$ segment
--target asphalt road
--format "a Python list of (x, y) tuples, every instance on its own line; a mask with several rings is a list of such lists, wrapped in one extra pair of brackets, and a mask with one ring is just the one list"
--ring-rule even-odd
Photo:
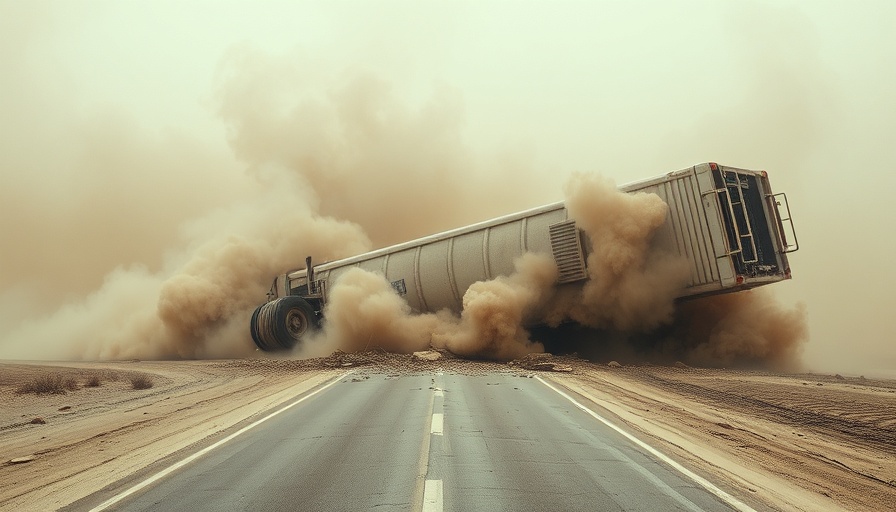
[(319, 393), (217, 446), (167, 475), (142, 481), (145, 487), (135, 490), (135, 481), (80, 502), (75, 507), (87, 511), (111, 496), (103, 508), (131, 511), (150, 510), (218, 511), (259, 510), (491, 511), (656, 510), (732, 510), (732, 506), (678, 470), (537, 379), (502, 374), (474, 376), (452, 374), (387, 376), (354, 374), (344, 377)]

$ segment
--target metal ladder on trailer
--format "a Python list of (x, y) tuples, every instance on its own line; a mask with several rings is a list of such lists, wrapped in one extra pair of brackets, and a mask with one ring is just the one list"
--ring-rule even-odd
[[(730, 246), (726, 256), (740, 254), (742, 263), (758, 263), (758, 256), (753, 231), (743, 195), (743, 181), (738, 173), (720, 170), (720, 175), (722, 187), (705, 191), (702, 195), (716, 194), (720, 196), (724, 194), (726, 201), (731, 227), (734, 233), (734, 239), (737, 248)], [(752, 258), (748, 259), (744, 258), (744, 241), (748, 242), (751, 250)], [(739, 207), (737, 211), (741, 214), (744, 222), (745, 230), (741, 230), (740, 223), (736, 214), (735, 206)], [(734, 182), (729, 184), (728, 180), (729, 176), (733, 176)], [(733, 186), (736, 190), (736, 197), (730, 192)]]
[[(738, 250), (731, 253), (740, 253), (743, 263), (754, 263), (758, 262), (758, 255), (751, 223), (744, 200), (743, 193), (743, 183), (739, 174), (734, 172), (723, 171), (723, 181), (725, 184), (725, 190), (728, 197), (729, 208), (738, 242)], [(735, 212), (735, 205), (740, 208), (736, 211), (742, 214), (746, 231), (742, 234)], [(752, 255), (752, 259), (744, 259), (743, 254), (744, 240), (748, 240)], [(735, 181), (734, 185), (737, 191), (736, 198), (730, 192), (731, 187), (727, 180), (728, 175), (733, 175)]]

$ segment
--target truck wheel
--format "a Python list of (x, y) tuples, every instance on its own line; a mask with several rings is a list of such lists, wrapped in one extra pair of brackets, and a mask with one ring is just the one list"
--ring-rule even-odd
[(260, 349), (265, 351), (288, 350), (297, 345), (308, 333), (316, 331), (318, 327), (318, 319), (313, 307), (306, 301), (300, 297), (294, 296), (288, 296), (267, 303), (256, 309), (252, 316), (250, 327), (253, 340)]

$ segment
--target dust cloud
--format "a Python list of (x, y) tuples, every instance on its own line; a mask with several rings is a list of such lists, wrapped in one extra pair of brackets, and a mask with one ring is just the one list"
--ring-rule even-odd
[[(493, 183), (527, 174), (526, 166), (495, 166), (486, 174), (461, 141), (462, 110), (455, 92), (439, 87), (416, 107), (399, 100), (389, 82), (366, 72), (309, 79), (312, 62), (272, 58), (238, 47), (223, 61), (215, 101), (236, 163), (205, 143), (175, 132), (160, 136), (146, 132), (131, 117), (115, 111), (89, 119), (76, 115), (62, 122), (41, 105), (33, 105), (28, 133), (46, 132), (66, 142), (50, 153), (32, 139), (11, 154), (1, 171), (8, 186), (0, 188), (0, 225), (5, 235), (0, 278), (0, 359), (84, 359), (244, 357), (255, 353), (247, 328), (252, 310), (261, 303), (274, 275), (301, 265), (306, 254), (324, 262), (528, 205), (537, 187), (522, 184), (501, 200), (487, 200)], [(38, 102), (67, 104), (61, 91), (49, 91)], [(333, 335), (340, 340), (356, 339), (349, 329)], [(43, 179), (45, 169), (53, 171), (54, 180)]]
[(246, 328), (248, 316), (264, 295), (271, 277), (283, 269), (293, 265), (296, 251), (310, 251), (335, 258), (369, 249), (369, 241), (357, 225), (317, 215), (307, 209), (295, 206), (289, 193), (262, 194), (254, 200), (245, 198), (239, 207), (212, 212), (192, 222), (185, 232), (193, 231), (198, 234), (177, 253), (168, 255), (169, 265), (155, 273), (142, 266), (120, 267), (109, 273), (98, 290), (64, 305), (50, 314), (26, 320), (4, 335), (0, 344), (3, 358), (58, 359), (193, 358), (246, 356), (254, 352), (251, 343), (247, 344)]
[(674, 337), (670, 338), (664, 348), (670, 356), (680, 356), (687, 359), (691, 364), (711, 366), (768, 368), (785, 371), (801, 370), (800, 356), (804, 345), (809, 340), (808, 315), (805, 305), (800, 303), (791, 308), (783, 306), (770, 291), (761, 288), (739, 293), (709, 297), (685, 302), (681, 304), (673, 326)]
[(557, 275), (557, 269), (551, 257), (529, 253), (515, 260), (515, 270), (511, 275), (474, 283), (463, 295), (463, 309), (459, 315), (447, 310), (431, 313), (416, 313), (396, 292), (382, 274), (354, 268), (346, 272), (337, 279), (325, 308), (323, 328), (319, 334), (297, 348), (297, 354), (302, 357), (327, 354), (335, 350), (356, 351), (380, 348), (394, 352), (408, 353), (433, 347), (446, 349), (461, 357), (507, 360), (523, 356), (528, 353), (544, 351), (542, 345), (531, 341), (524, 326), (536, 318), (546, 299), (550, 297)]
[(449, 322), (433, 334), (433, 346), (445, 348), (460, 356), (504, 360), (521, 357), (530, 352), (543, 352), (542, 344), (530, 340), (529, 332), (523, 327), (538, 319), (553, 293), (552, 288), (557, 279), (557, 269), (550, 255), (527, 253), (514, 262), (515, 269), (512, 275), (475, 283), (464, 293), (462, 310), (459, 321)]
[[(318, 76), (327, 65), (301, 52), (276, 58), (250, 48), (240, 47), (231, 51), (222, 64), (221, 76), (226, 77), (218, 94), (219, 116), (228, 128), (228, 140), (235, 155), (252, 169), (271, 164), (287, 169), (302, 180), (317, 199), (315, 209), (323, 215), (359, 222), (377, 248), (523, 209), (545, 200), (537, 182), (528, 180), (534, 169), (519, 160), (494, 162), (478, 158), (463, 140), (464, 111), (460, 92), (446, 86), (433, 87), (429, 96), (416, 101), (400, 97), (399, 86), (369, 72), (352, 73), (342, 80)], [(492, 192), (498, 188), (505, 192), (497, 196)]]
[(569, 215), (588, 236), (591, 247), (587, 262), (588, 279), (580, 293), (567, 294), (552, 317), (552, 323), (557, 324), (557, 313), (587, 326), (628, 331), (646, 331), (671, 320), (674, 308), (674, 300), (684, 288), (690, 276), (687, 261), (660, 245), (653, 235), (666, 221), (669, 209), (658, 195), (639, 192), (632, 194), (621, 193), (612, 181), (598, 175), (575, 174), (565, 187)]
[(431, 334), (440, 320), (433, 314), (414, 314), (406, 301), (398, 295), (383, 275), (358, 268), (353, 268), (344, 273), (333, 286), (324, 313), (325, 318), (323, 331), (297, 347), (298, 356), (305, 357), (326, 355), (337, 349), (353, 352), (381, 348), (389, 351), (406, 353), (429, 348)]

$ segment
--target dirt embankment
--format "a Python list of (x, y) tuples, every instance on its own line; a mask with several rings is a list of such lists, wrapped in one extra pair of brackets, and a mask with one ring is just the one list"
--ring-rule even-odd
[(896, 381), (807, 374), (801, 375), (669, 367), (603, 367), (595, 365), (576, 368), (573, 374), (553, 378), (614, 414), (659, 449), (692, 465), (713, 481), (720, 481), (734, 491), (778, 510), (888, 510), (896, 500), (896, 390)]
[[(191, 444), (219, 436), (225, 429), (267, 410), (351, 367), (360, 379), (366, 374), (406, 375), (441, 371), (477, 375), (508, 371), (522, 376), (545, 375), (598, 405), (598, 411), (624, 424), (637, 435), (748, 501), (781, 510), (886, 510), (896, 498), (896, 381), (813, 375), (793, 375), (677, 367), (622, 367), (540, 355), (507, 364), (456, 359), (446, 352), (406, 355), (373, 352), (352, 354), (338, 352), (326, 358), (309, 360), (252, 360), (165, 362), (65, 363), (65, 367), (0, 363), (0, 510), (51, 509), (64, 506)], [(19, 393), (22, 384), (49, 372), (77, 389), (60, 394)], [(142, 374), (151, 377), (152, 388), (133, 389), (131, 377)], [(99, 374), (99, 385), (86, 385)]]
[[(339, 373), (319, 370), (297, 371), (286, 361), (253, 361), (207, 362), (187, 362), (62, 363), (58, 366), (0, 363), (0, 510), (52, 510), (69, 504), (196, 442), (218, 435), (226, 429), (277, 405)], [(39, 383), (48, 376), (64, 384), (58, 393), (22, 393), (22, 387)], [(132, 382), (135, 377), (144, 377), (152, 386), (135, 390)]]

